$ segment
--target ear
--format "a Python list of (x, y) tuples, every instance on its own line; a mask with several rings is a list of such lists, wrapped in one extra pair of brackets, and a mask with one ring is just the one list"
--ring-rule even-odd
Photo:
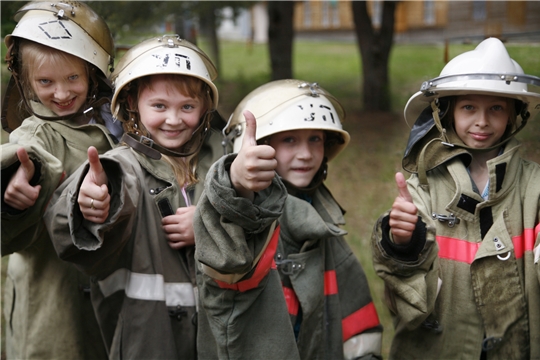
[(132, 94), (128, 94), (127, 98), (127, 102), (129, 106), (130, 109), (134, 109), (135, 108), (134, 105), (136, 105), (136, 102), (133, 97)]

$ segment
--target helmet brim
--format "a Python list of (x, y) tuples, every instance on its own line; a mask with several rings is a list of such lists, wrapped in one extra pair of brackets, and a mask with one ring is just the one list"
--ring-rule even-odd
[(426, 93), (419, 91), (410, 98), (405, 107), (404, 113), (405, 119), (410, 129), (427, 106), (429, 106), (432, 101), (438, 98), (442, 98), (450, 96), (471, 95), (471, 94), (478, 95), (498, 96), (516, 99), (528, 104), (528, 110), (530, 114), (530, 119), (534, 119), (540, 111), (540, 94), (531, 92), (499, 91), (486, 91), (486, 89), (468, 88), (437, 88), (431, 93)]

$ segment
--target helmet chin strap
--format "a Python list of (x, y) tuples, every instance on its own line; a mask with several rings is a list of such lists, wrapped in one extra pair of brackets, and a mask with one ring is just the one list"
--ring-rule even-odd
[[(91, 101), (84, 109), (69, 115), (59, 116), (47, 116), (36, 113), (26, 97), (19, 79), (17, 72), (13, 70), (12, 72), (12, 76), (17, 87), (23, 103), (26, 108), (28, 112), (39, 118), (43, 120), (49, 121), (68, 120), (76, 120), (80, 119), (82, 120), (89, 121), (92, 117), (93, 112), (100, 107), (105, 104), (110, 103), (110, 99), (105, 96), (100, 98), (96, 100)], [(93, 97), (95, 100), (95, 95)]]
[(453, 147), (458, 147), (477, 152), (487, 152), (500, 147), (500, 146), (505, 144), (507, 142), (523, 129), (527, 122), (530, 115), (525, 109), (519, 114), (522, 118), (522, 120), (519, 127), (510, 134), (506, 136), (504, 140), (488, 148), (484, 148), (480, 149), (470, 147), (462, 143), (455, 142), (451, 142), (448, 137), (446, 129), (442, 125), (439, 115), (438, 99), (436, 99), (430, 103), (433, 113), (432, 113), (435, 124), (440, 132), (441, 134), (441, 141), (443, 145)]
[(181, 152), (177, 152), (161, 146), (154, 142), (150, 137), (142, 136), (132, 133), (125, 133), (122, 138), (122, 141), (137, 151), (153, 159), (157, 160), (161, 159), (162, 155), (177, 157), (186, 157), (197, 153), (201, 148), (209, 128), (209, 116), (210, 112), (207, 112), (204, 116), (202, 121), (192, 134), (192, 138), (195, 136), (200, 135), (198, 142), (193, 150), (186, 153)]
[(418, 175), (421, 186), (428, 186), (425, 156), (427, 148), (434, 143), (439, 142), (447, 147), (454, 148), (460, 148), (465, 149), (471, 152), (487, 152), (498, 148), (505, 144), (524, 128), (530, 115), (524, 108), (519, 114), (522, 118), (520, 125), (512, 133), (508, 135), (500, 142), (490, 147), (479, 149), (470, 147), (461, 142), (452, 141), (448, 136), (447, 131), (442, 125), (439, 114), (439, 106), (438, 99), (434, 99), (430, 104), (433, 111), (432, 113), (435, 124), (440, 133), (440, 137), (433, 139), (426, 144), (420, 153), (418, 160)]

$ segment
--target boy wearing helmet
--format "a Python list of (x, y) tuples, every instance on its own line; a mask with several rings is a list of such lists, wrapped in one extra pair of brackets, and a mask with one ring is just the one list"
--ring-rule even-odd
[[(298, 80), (279, 80), (261, 86), (246, 96), (230, 117), (229, 135), (236, 136), (234, 147), (239, 156), (215, 164), (206, 181), (205, 194), (198, 205), (195, 219), (196, 255), (199, 270), (197, 278), (200, 297), (198, 353), (202, 358), (299, 359), (327, 358), (331, 359), (380, 358), (381, 328), (363, 269), (344, 239), (346, 232), (338, 227), (344, 224), (343, 211), (323, 183), (326, 177), (327, 165), (349, 142), (349, 134), (340, 126), (345, 114), (338, 101), (318, 85)], [(289, 192), (282, 211), (277, 203), (265, 202), (255, 194), (253, 203), (240, 201), (234, 179), (238, 171), (234, 164), (244, 157), (244, 150), (249, 142), (269, 146), (277, 163), (276, 171)], [(256, 117), (256, 133), (247, 126), (243, 115), (247, 109)], [(269, 227), (273, 218), (280, 214), (277, 223)]]
[(519, 143), (513, 136), (538, 114), (540, 107), (540, 94), (528, 91), (527, 84), (540, 85), (540, 78), (526, 75), (518, 64), (510, 58), (504, 46), (498, 39), (490, 38), (480, 43), (476, 49), (459, 55), (447, 64), (439, 77), (424, 83), (421, 90), (410, 99), (405, 109), (405, 117), (408, 122), (414, 122), (403, 162), (404, 169), (413, 173), (407, 182), (401, 173), (395, 174), (399, 193), (389, 213), (383, 215), (377, 223), (373, 234), (374, 266), (379, 276), (384, 279), (388, 292), (387, 303), (393, 314), (396, 332), (391, 348), (391, 358), (403, 358), (540, 359), (540, 224), (540, 165), (520, 158)]
[(70, 262), (95, 279), (91, 287), (92, 300), (110, 358), (171, 359), (196, 359), (196, 333), (197, 329), (193, 223), (194, 204), (202, 190), (197, 184), (197, 178), (204, 175), (212, 162), (223, 154), (220, 135), (209, 128), (218, 103), (218, 91), (213, 81), (218, 75), (209, 57), (194, 45), (175, 36), (167, 35), (144, 41), (128, 50), (118, 64), (111, 77), (115, 88), (111, 106), (114, 114), (124, 125), (123, 145), (99, 156), (94, 148), (88, 148), (88, 161), (57, 190), (45, 215), (46, 225), (54, 240), (54, 246), (61, 259)]
[(101, 153), (111, 149), (122, 132), (121, 124), (113, 120), (108, 104), (112, 91), (107, 79), (113, 61), (114, 45), (109, 29), (103, 20), (83, 2), (32, 2), (23, 6), (14, 16), (18, 23), (13, 33), (4, 38), (8, 51), (6, 58), (12, 76), (3, 101), (2, 124), (10, 132), (9, 143), (2, 145), (2, 256), (10, 255), (5, 287), (4, 314), (6, 321), (6, 352), (8, 358), (40, 359), (49, 358), (89, 359), (104, 358), (106, 354), (94, 315), (88, 291), (90, 280), (72, 266), (58, 259), (42, 221), (44, 210), (52, 194), (61, 181), (72, 173), (85, 160), (87, 147), (93, 144)]

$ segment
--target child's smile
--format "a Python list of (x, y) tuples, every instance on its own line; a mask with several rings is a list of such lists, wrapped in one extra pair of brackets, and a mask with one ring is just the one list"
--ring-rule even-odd
[(140, 119), (156, 143), (169, 149), (180, 150), (191, 138), (194, 131), (197, 127), (204, 110), (199, 100), (184, 95), (168, 81), (166, 76), (159, 75), (153, 78), (151, 86), (142, 90), (139, 99), (138, 106), (140, 114)]

